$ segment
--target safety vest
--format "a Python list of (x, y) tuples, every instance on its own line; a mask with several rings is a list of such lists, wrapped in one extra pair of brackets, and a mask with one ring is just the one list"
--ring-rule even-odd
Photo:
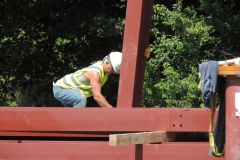
[(87, 97), (91, 97), (92, 95), (92, 89), (89, 81), (81, 81), (81, 78), (80, 78), (83, 74), (84, 73), (90, 71), (95, 71), (99, 72), (100, 76), (100, 86), (102, 87), (107, 80), (108, 78), (108, 74), (104, 74), (104, 72), (102, 66), (103, 61), (99, 61), (94, 64), (82, 69), (77, 71), (74, 73), (66, 75), (62, 78), (56, 82), (56, 85), (62, 88), (71, 88), (71, 89), (75, 88), (79, 89), (79, 91)]

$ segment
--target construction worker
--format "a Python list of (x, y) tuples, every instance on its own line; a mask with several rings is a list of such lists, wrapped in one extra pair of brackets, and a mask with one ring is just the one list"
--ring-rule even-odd
[(54, 97), (62, 103), (66, 107), (86, 107), (87, 102), (87, 98), (93, 96), (94, 100), (103, 108), (114, 108), (107, 101), (104, 97), (101, 92), (101, 88), (107, 80), (109, 75), (113, 73), (114, 74), (119, 74), (120, 72), (122, 56), (122, 53), (118, 52), (112, 52), (104, 58), (103, 61), (99, 61), (87, 67), (70, 74), (66, 75), (55, 83), (53, 83), (53, 89)]

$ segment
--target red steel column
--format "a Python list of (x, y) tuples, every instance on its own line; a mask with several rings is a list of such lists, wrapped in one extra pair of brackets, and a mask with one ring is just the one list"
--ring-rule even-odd
[(236, 116), (236, 112), (235, 105), (237, 101), (240, 101), (240, 99), (235, 98), (236, 93), (240, 93), (240, 77), (234, 76), (229, 76), (227, 77), (226, 78), (226, 144), (225, 159), (230, 160), (240, 160), (240, 117), (238, 117)]
[(146, 63), (146, 58), (144, 54), (145, 49), (148, 48), (149, 36), (151, 24), (151, 20), (153, 5), (154, 0), (128, 0), (127, 2), (126, 19), (124, 35), (123, 46), (123, 51), (122, 49), (123, 54), (121, 70), (119, 85), (118, 98), (117, 107), (126, 108), (136, 107), (140, 107), (141, 102), (142, 90), (143, 86), (144, 74)]

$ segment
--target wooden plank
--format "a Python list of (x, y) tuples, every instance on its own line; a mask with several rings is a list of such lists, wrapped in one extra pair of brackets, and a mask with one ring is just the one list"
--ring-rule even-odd
[(163, 142), (174, 141), (176, 137), (175, 138), (174, 133), (168, 133), (164, 131), (157, 131), (153, 132), (147, 132), (135, 133), (117, 134), (111, 134), (109, 137), (109, 145), (112, 146), (128, 145), (137, 144), (145, 144)]
[(240, 66), (219, 66), (219, 75), (240, 75)]

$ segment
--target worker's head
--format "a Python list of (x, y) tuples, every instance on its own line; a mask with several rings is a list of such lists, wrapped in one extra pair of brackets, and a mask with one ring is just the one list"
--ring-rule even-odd
[(112, 52), (104, 58), (104, 61), (107, 65), (106, 69), (106, 73), (112, 73), (119, 74), (120, 72), (122, 57), (122, 53), (120, 52)]

